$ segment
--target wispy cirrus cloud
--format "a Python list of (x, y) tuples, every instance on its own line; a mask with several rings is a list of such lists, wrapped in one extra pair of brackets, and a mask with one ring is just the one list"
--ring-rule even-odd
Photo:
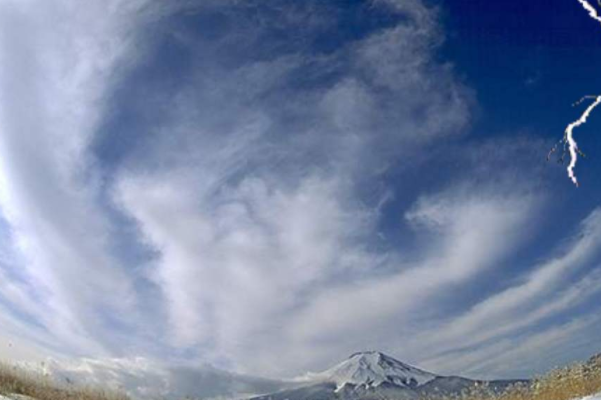
[[(597, 267), (601, 223), (599, 210), (594, 210), (582, 224), (570, 247), (561, 254), (536, 267), (531, 273), (520, 281), (474, 305), (468, 312), (453, 318), (447, 323), (422, 338), (422, 343), (427, 343), (429, 347), (421, 347), (420, 343), (415, 344), (424, 356), (431, 351), (440, 355), (426, 361), (427, 365), (435, 365), (441, 368), (457, 368), (461, 354), (467, 354), (467, 359), (462, 368), (475, 371), (473, 356), (479, 352), (486, 354), (482, 359), (490, 362), (496, 358), (484, 349), (496, 346), (495, 342), (501, 339), (522, 335), (529, 330), (536, 329), (541, 321), (567, 313), (599, 295), (601, 288), (601, 276)], [(570, 325), (561, 325), (559, 331), (563, 331), (563, 327), (572, 326), (569, 332), (578, 328), (585, 320)], [(518, 359), (529, 357), (535, 358), (535, 353), (528, 355), (513, 354)], [(553, 335), (553, 328), (541, 336)], [(566, 334), (561, 337), (568, 342), (570, 336)], [(505, 339), (504, 343), (510, 344), (513, 339)], [(455, 349), (456, 351), (444, 352)]]
[(131, 52), (132, 28), (128, 19), (142, 7), (143, 2), (93, 4), (85, 7), (72, 2), (43, 3), (6, 1), (0, 4), (2, 32), (1, 49), (4, 61), (0, 73), (3, 96), (0, 119), (0, 201), (9, 237), (17, 250), (19, 283), (4, 287), (2, 296), (9, 296), (12, 305), (43, 326), (47, 335), (70, 347), (69, 351), (99, 349), (91, 338), (104, 329), (99, 321), (101, 313), (123, 313), (128, 311), (133, 301), (130, 278), (110, 254), (108, 237), (110, 229), (97, 202), (100, 181), (86, 148), (102, 115), (105, 95), (110, 88), (115, 67), (135, 54)]
[[(158, 252), (151, 275), (165, 296), (171, 327), (171, 336), (180, 346), (201, 346), (203, 352), (244, 365), (258, 362), (257, 349), (265, 348), (266, 357), (272, 357), (269, 346), (286, 346), (273, 334), (293, 321), (295, 313), (302, 313), (311, 297), (321, 297), (325, 288), (342, 278), (351, 285), (396, 253), (377, 250), (378, 203), (385, 193), (372, 195), (373, 182), (394, 164), (410, 164), (411, 153), (456, 132), (468, 122), (469, 92), (454, 78), (451, 68), (434, 62), (432, 52), (440, 39), (431, 11), (417, 2), (404, 6), (380, 4), (400, 20), (390, 27), (343, 44), (330, 54), (311, 54), (302, 44), (290, 54), (270, 54), (268, 59), (253, 60), (254, 54), (229, 54), (232, 72), (213, 66), (223, 62), (217, 44), (229, 43), (239, 34), (236, 27), (209, 43), (206, 57), (189, 61), (200, 65), (191, 75), (192, 84), (176, 94), (172, 123), (155, 129), (170, 135), (158, 134), (143, 147), (149, 152), (129, 162), (116, 178), (115, 202), (138, 223), (144, 242)], [(271, 26), (262, 26), (250, 35), (251, 49), (271, 39)], [(237, 15), (243, 28), (248, 17), (242, 6)], [(418, 88), (427, 88), (423, 95), (417, 93)], [(271, 359), (260, 366), (274, 365)], [(399, 161), (399, 157), (408, 157), (407, 163)], [(180, 38), (191, 32), (178, 32)], [(403, 94), (414, 90), (413, 97)]]

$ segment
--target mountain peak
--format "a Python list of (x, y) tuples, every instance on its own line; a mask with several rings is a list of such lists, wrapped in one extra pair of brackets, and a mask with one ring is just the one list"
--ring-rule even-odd
[(436, 375), (419, 369), (403, 363), (378, 351), (364, 351), (353, 354), (347, 359), (341, 363), (321, 373), (312, 375), (312, 378), (322, 381), (335, 383), (338, 391), (347, 385), (350, 385), (355, 387), (360, 386), (367, 388), (380, 386), (381, 384), (386, 383), (401, 387), (414, 388), (428, 382), (437, 377)]
[(378, 351), (368, 350), (366, 351), (362, 351), (356, 352), (352, 354), (348, 357), (350, 359), (356, 357), (367, 357), (371, 356), (384, 357), (388, 357), (383, 353)]

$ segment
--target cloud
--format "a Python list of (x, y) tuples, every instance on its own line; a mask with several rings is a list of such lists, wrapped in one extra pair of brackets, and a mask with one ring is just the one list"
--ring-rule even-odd
[[(86, 6), (67, 1), (48, 3), (7, 1), (0, 4), (0, 15), (3, 33), (0, 48), (4, 61), (0, 74), (3, 97), (0, 118), (0, 203), (11, 241), (18, 250), (20, 283), (3, 285), (2, 294), (17, 308), (16, 313), (27, 313), (45, 328), (46, 334), (70, 346), (63, 351), (76, 352), (96, 346), (97, 333), (105, 329), (99, 321), (100, 313), (127, 313), (133, 302), (130, 278), (112, 256), (109, 247), (110, 229), (96, 200), (100, 189), (100, 182), (86, 148), (102, 114), (105, 93), (110, 89), (114, 67), (126, 57), (136, 57), (131, 51), (131, 18), (141, 6), (142, 2), (131, 2), (125, 7), (121, 2), (97, 3)], [(26, 300), (25, 292), (35, 294)]]
[[(405, 216), (418, 230), (425, 230), (431, 244), (425, 247), (417, 260), (412, 262), (402, 262), (402, 255), (393, 251), (387, 261), (392, 273), (378, 274), (376, 269), (350, 283), (335, 284), (329, 289), (313, 297), (288, 329), (293, 337), (300, 341), (299, 345), (310, 343), (316, 351), (328, 354), (327, 350), (316, 343), (323, 343), (333, 347), (333, 354), (342, 352), (341, 345), (348, 352), (355, 346), (367, 345), (387, 349), (401, 337), (405, 337), (421, 312), (425, 317), (430, 309), (435, 309), (440, 301), (440, 295), (446, 291), (471, 282), (491, 268), (500, 265), (506, 256), (519, 245), (521, 235), (518, 230), (531, 216), (534, 199), (519, 197), (501, 198), (460, 191), (456, 193), (443, 193), (433, 197), (420, 199)], [(341, 336), (348, 340), (336, 343)], [(390, 331), (396, 331), (397, 335), (391, 336)], [(498, 241), (499, 236), (509, 240)], [(403, 330), (399, 332), (398, 326), (404, 326)], [(314, 358), (320, 355), (310, 353)]]
[[(430, 11), (418, 3), (398, 8), (383, 4), (398, 20), (394, 26), (343, 44), (330, 54), (314, 54), (302, 46), (284, 54), (272, 53), (256, 61), (257, 53), (227, 54), (229, 68), (223, 69), (219, 43), (229, 43), (243, 30), (254, 49), (272, 39), (269, 23), (251, 32), (229, 25), (230, 30), (206, 45), (203, 59), (192, 58), (191, 83), (176, 94), (168, 123), (151, 129), (156, 133), (143, 140), (144, 154), (133, 151), (114, 178), (114, 204), (137, 223), (142, 244), (156, 252), (156, 258), (149, 263), (150, 275), (163, 294), (169, 323), (168, 335), (178, 347), (194, 347), (205, 356), (247, 368), (274, 366), (272, 357), (268, 362), (251, 355), (264, 348), (268, 358), (277, 354), (267, 349), (271, 344), (283, 347), (292, 334), (277, 338), (282, 327), (294, 322), (294, 315), (309, 306), (311, 299), (324, 297), (336, 283), (347, 282), (352, 286), (377, 266), (390, 265), (395, 252), (377, 251), (380, 195), (373, 196), (373, 183), (394, 165), (410, 163), (411, 153), (434, 143), (438, 139), (458, 133), (469, 122), (469, 92), (454, 77), (451, 67), (434, 62), (433, 50), (440, 42), (439, 34), (429, 15)], [(245, 27), (247, 17), (244, 7), (234, 9), (237, 25)], [(177, 31), (177, 42), (192, 43), (195, 32)], [(297, 80), (308, 72), (309, 82)]]
[[(590, 349), (596, 343), (596, 334), (599, 328), (599, 317), (594, 314), (582, 316), (532, 334), (525, 336), (504, 339), (486, 349), (489, 356), (480, 351), (474, 351), (470, 356), (470, 367), (465, 371), (471, 375), (475, 374), (482, 376), (484, 371), (488, 377), (517, 377), (530, 376), (547, 372), (552, 368), (562, 366), (575, 361), (581, 362), (592, 355), (586, 349)], [(581, 354), (579, 358), (566, 356), (569, 348), (572, 352), (576, 349)], [(487, 351), (494, 347), (496, 351)], [(585, 351), (581, 351), (583, 346)]]
[(95, 387), (107, 387), (126, 392), (135, 398), (161, 398), (168, 399), (201, 398), (207, 400), (246, 398), (252, 395), (275, 392), (293, 386), (293, 382), (278, 381), (242, 375), (216, 369), (208, 365), (168, 365), (140, 357), (126, 359), (120, 358), (89, 359), (85, 358), (74, 361), (48, 359), (40, 364), (23, 364), (24, 367), (51, 377), (60, 384), (88, 385)]
[[(442, 369), (455, 368), (474, 370), (474, 354), (485, 353), (481, 348), (494, 348), (501, 338), (511, 338), (537, 327), (541, 321), (561, 315), (590, 300), (601, 291), (601, 276), (598, 270), (590, 267), (597, 265), (599, 259), (600, 221), (600, 210), (596, 210), (583, 221), (581, 228), (570, 247), (564, 253), (545, 262), (515, 284), (493, 294), (476, 304), (464, 314), (455, 317), (435, 331), (420, 338), (420, 343), (415, 343), (418, 352), (425, 358), (430, 351), (439, 355), (426, 361), (424, 365), (435, 366)], [(470, 353), (464, 361), (458, 360), (458, 355)], [(525, 353), (516, 358), (523, 360), (527, 357)], [(550, 333), (561, 328), (549, 328)], [(486, 354), (485, 359), (496, 358)], [(586, 271), (582, 277), (582, 270)]]

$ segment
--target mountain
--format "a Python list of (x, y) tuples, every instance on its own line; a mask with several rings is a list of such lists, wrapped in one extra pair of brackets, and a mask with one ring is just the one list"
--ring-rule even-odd
[(380, 352), (371, 351), (355, 353), (336, 366), (320, 373), (309, 374), (299, 380), (304, 382), (299, 387), (253, 398), (251, 400), (328, 400), (332, 399), (341, 400), (380, 400), (384, 398), (392, 400), (411, 400), (423, 396), (446, 395), (457, 395), (466, 390), (484, 385), (492, 391), (497, 392), (505, 390), (508, 386), (523, 381), (480, 381), (454, 376), (443, 376), (425, 371), (401, 362)]
[(340, 391), (346, 386), (371, 388), (380, 386), (385, 383), (404, 388), (415, 388), (433, 380), (438, 376), (421, 370), (403, 363), (390, 357), (378, 352), (360, 352), (352, 355), (346, 360), (330, 369), (321, 373), (308, 375), (309, 379), (314, 381), (336, 383), (336, 391)]

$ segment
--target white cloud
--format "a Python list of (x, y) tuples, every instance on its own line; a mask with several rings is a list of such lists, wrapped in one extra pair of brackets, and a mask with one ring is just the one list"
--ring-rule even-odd
[[(593, 270), (578, 282), (572, 283), (573, 279), (581, 269), (599, 260), (599, 243), (601, 239), (601, 214), (598, 209), (586, 219), (571, 248), (564, 255), (551, 259), (535, 269), (525, 280), (502, 291), (494, 294), (477, 304), (463, 315), (454, 319), (436, 333), (423, 338), (429, 347), (443, 353), (446, 348), (474, 345), (534, 324), (545, 317), (555, 314), (585, 300), (601, 288), (601, 284), (598, 271)], [(439, 364), (441, 360), (431, 362), (432, 366)]]
[[(487, 348), (483, 351), (474, 351), (463, 360), (458, 360), (470, 366), (464, 370), (467, 375), (485, 376), (489, 378), (508, 377), (519, 378), (547, 372), (552, 368), (562, 366), (573, 361), (582, 361), (591, 355), (590, 351), (582, 351), (579, 347), (585, 344), (585, 348), (589, 348), (596, 343), (600, 317), (593, 313), (592, 315), (574, 318), (570, 321), (524, 336), (503, 339), (492, 345), (497, 351), (491, 351)], [(576, 351), (582, 354), (579, 358), (570, 357), (568, 353)]]
[[(82, 4), (68, 1), (44, 2), (27, 1), (23, 2), (3, 1), (0, 5), (0, 51), (4, 60), (0, 69), (1, 104), (0, 125), (0, 206), (10, 228), (10, 237), (20, 254), (23, 284), (3, 285), (2, 294), (23, 312), (30, 313), (46, 328), (49, 335), (69, 343), (70, 351), (75, 352), (97, 346), (94, 336), (102, 328), (98, 321), (100, 309), (107, 313), (129, 311), (133, 301), (130, 280), (110, 253), (108, 247), (109, 228), (96, 201), (100, 183), (87, 151), (87, 146), (102, 115), (105, 95), (110, 88), (115, 66), (126, 57), (135, 57), (131, 50), (132, 18), (141, 6), (141, 2), (128, 2), (127, 7), (118, 2)], [(24, 291), (35, 293), (34, 299), (27, 300)]]
[(178, 400), (186, 398), (197, 398), (207, 400), (229, 400), (247, 398), (254, 395), (269, 393), (295, 386), (294, 382), (279, 381), (237, 374), (216, 369), (208, 365), (169, 365), (140, 357), (130, 359), (116, 358), (90, 359), (84, 358), (75, 361), (59, 360), (55, 358), (49, 358), (39, 363), (25, 363), (20, 366), (35, 372), (51, 377), (58, 383), (64, 385), (83, 385), (95, 387), (109, 388), (126, 392), (134, 398), (142, 399), (157, 398)]
[[(312, 325), (319, 335), (317, 323), (324, 318), (302, 310), (317, 299), (327, 298), (330, 288), (348, 282), (350, 288), (384, 263), (388, 269), (397, 252), (374, 251), (379, 245), (378, 226), (380, 195), (366, 194), (380, 174), (394, 164), (408, 164), (400, 159), (442, 137), (458, 132), (469, 120), (467, 90), (455, 80), (451, 68), (434, 63), (432, 51), (439, 42), (439, 34), (420, 2), (397, 11), (408, 15), (398, 25), (344, 46), (327, 57), (308, 54), (278, 56), (268, 60), (252, 61), (242, 58), (231, 72), (214, 71), (211, 63), (219, 63), (219, 54), (209, 52), (191, 78), (192, 83), (176, 96), (170, 125), (160, 127), (158, 139), (145, 143), (146, 154), (135, 154), (116, 178), (114, 197), (117, 205), (137, 222), (143, 242), (157, 251), (152, 277), (165, 297), (173, 344), (197, 347), (208, 359), (227, 360), (241, 368), (297, 368), (306, 361), (291, 357), (295, 365), (277, 367), (273, 362), (284, 348)], [(335, 82), (309, 89), (289, 83), (293, 76), (311, 67), (336, 72)], [(523, 207), (502, 214), (509, 224), (520, 218)], [(505, 210), (506, 204), (484, 204), (482, 211)], [(415, 273), (415, 279), (437, 272), (426, 268)], [(226, 43), (239, 32), (234, 31), (215, 40)], [(310, 319), (311, 325), (304, 324), (298, 312)], [(347, 60), (351, 68), (340, 68), (341, 60)], [(383, 316), (395, 306), (387, 303)], [(252, 33), (262, 40), (261, 29)]]
[[(506, 255), (515, 249), (524, 233), (519, 230), (531, 217), (535, 200), (521, 197), (482, 196), (461, 191), (457, 193), (446, 193), (430, 198), (422, 198), (406, 217), (417, 226), (427, 226), (430, 245), (426, 247), (418, 260), (413, 262), (399, 262), (401, 254), (394, 252), (387, 261), (393, 273), (380, 275), (376, 268), (371, 267), (371, 272), (351, 282), (335, 284), (312, 298), (287, 329), (299, 346), (308, 346), (307, 356), (316, 358), (353, 351), (353, 346), (369, 346), (388, 349), (392, 348), (401, 349), (394, 344), (401, 342), (412, 326), (421, 316), (427, 316), (440, 300), (440, 295), (461, 285), (469, 283), (491, 268), (500, 265)], [(326, 343), (331, 350), (327, 350), (316, 343)], [(498, 237), (506, 238), (499, 242)]]
[[(180, 183), (177, 178), (147, 180), (123, 180), (119, 190), (121, 203), (139, 221), (142, 232), (161, 255), (155, 280), (164, 289), (170, 308), (173, 337), (182, 345), (209, 344), (217, 351), (234, 352), (237, 346), (247, 347), (258, 337), (277, 328), (281, 320), (314, 285), (322, 284), (332, 277), (363, 267), (368, 267), (358, 239), (369, 223), (370, 215), (352, 212), (337, 202), (335, 195), (339, 189), (331, 183), (309, 178), (293, 191), (270, 187), (261, 179), (247, 179), (236, 187), (223, 189), (210, 204), (203, 203), (203, 194), (188, 190), (195, 185), (185, 181)], [(349, 251), (355, 245), (357, 250)]]
[[(576, 350), (575, 338), (580, 334), (584, 343), (593, 343), (597, 335), (588, 326), (596, 322), (573, 312), (577, 308), (594, 300), (601, 290), (601, 275), (598, 270), (600, 230), (599, 210), (595, 210), (583, 221), (580, 229), (571, 240), (571, 244), (548, 260), (533, 268), (527, 268), (528, 273), (517, 278), (510, 278), (509, 283), (497, 291), (483, 292), (484, 297), (460, 313), (441, 316), (425, 327), (418, 328), (419, 335), (401, 338), (399, 346), (406, 356), (418, 361), (420, 366), (440, 373), (469, 375), (481, 378), (524, 377), (529, 368), (542, 374), (551, 362), (558, 364), (569, 359)], [(512, 352), (512, 363), (505, 355), (508, 351), (537, 337), (556, 337), (559, 333), (565, 345), (554, 350), (551, 357), (543, 357), (537, 352)], [(441, 227), (440, 207), (435, 207), (428, 213), (428, 227)], [(566, 318), (579, 320), (571, 324), (565, 324)], [(544, 348), (546, 341), (536, 345)], [(539, 331), (545, 326), (544, 334)]]

